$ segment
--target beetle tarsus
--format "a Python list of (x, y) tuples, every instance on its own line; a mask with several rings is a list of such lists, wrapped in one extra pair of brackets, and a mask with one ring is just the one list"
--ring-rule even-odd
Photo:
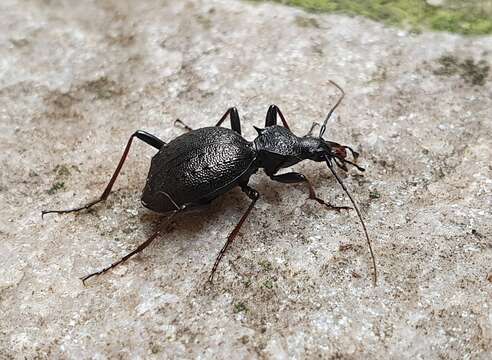
[(328, 203), (321, 199), (316, 197), (314, 198), (308, 197), (307, 200), (310, 200), (315, 201), (320, 204), (323, 205), (326, 210), (328, 210), (340, 212), (342, 210), (353, 210), (353, 208), (352, 207), (344, 206), (335, 206)]
[(181, 119), (177, 118), (174, 122), (174, 126), (179, 126), (188, 132), (194, 130), (190, 126), (184, 123)]
[(101, 198), (96, 200), (95, 200), (83, 206), (75, 208), (70, 209), (58, 210), (43, 210), (41, 213), (42, 218), (47, 214), (52, 213), (63, 214), (67, 213), (76, 212), (83, 210), (88, 209), (102, 201), (106, 200), (106, 198)]
[(167, 219), (167, 221), (163, 221), (159, 226), (157, 230), (144, 242), (140, 244), (137, 248), (109, 266), (98, 271), (87, 275), (81, 278), (84, 285), (86, 281), (90, 278), (103, 274), (122, 263), (126, 261), (135, 255), (141, 252), (146, 248), (161, 234), (165, 224), (169, 223), (169, 221), (181, 210), (175, 210)]

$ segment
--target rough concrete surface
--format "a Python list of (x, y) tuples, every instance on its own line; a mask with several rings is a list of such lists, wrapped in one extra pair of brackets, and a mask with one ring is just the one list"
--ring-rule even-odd
[[(485, 65), (492, 62), (492, 37), (470, 38), (443, 33), (414, 34), (359, 18), (334, 15), (315, 15), (279, 5), (228, 1), (125, 1), (1, 0), (0, 11), (0, 358), (192, 358), (213, 359), (217, 358), (450, 359), (489, 359), (492, 351), (492, 220), (491, 211), (492, 81)], [(214, 124), (229, 106), (238, 106), (246, 138), (255, 138), (253, 125), (262, 126), (269, 103), (279, 104), (296, 134), (306, 133), (312, 121), (321, 121), (338, 96), (329, 79), (341, 84), (348, 95), (329, 124), (327, 138), (356, 147), (361, 153), (360, 164), (368, 169), (363, 176), (354, 169), (342, 177), (360, 205), (374, 244), (380, 275), (377, 287), (372, 286), (369, 252), (354, 212), (333, 213), (308, 200), (305, 186), (274, 183), (260, 172), (250, 182), (263, 195), (221, 264), (213, 287), (204, 285), (216, 255), (250, 201), (237, 189), (216, 201), (207, 212), (175, 218), (168, 233), (145, 252), (103, 276), (91, 279), (85, 288), (79, 278), (120, 258), (148, 237), (161, 219), (143, 208), (139, 201), (153, 149), (137, 141), (108, 201), (85, 213), (40, 217), (41, 209), (76, 206), (99, 196), (112, 173), (131, 132), (142, 128), (168, 141), (184, 131), (172, 124), (177, 117), (194, 127)], [(321, 197), (335, 204), (350, 204), (324, 165), (306, 162), (293, 167), (309, 176)], [(473, 85), (464, 71), (444, 71), (444, 55), (483, 73), (484, 82)]]

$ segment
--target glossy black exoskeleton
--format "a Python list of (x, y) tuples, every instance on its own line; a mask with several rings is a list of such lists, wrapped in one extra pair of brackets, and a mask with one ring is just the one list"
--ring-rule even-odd
[[(355, 160), (359, 155), (350, 147), (322, 139), (327, 122), (344, 97), (344, 92), (338, 85), (332, 82), (343, 94), (328, 114), (320, 130), (319, 136), (312, 136), (315, 122), (306, 136), (299, 137), (292, 133), (283, 115), (277, 106), (271, 105), (268, 110), (264, 129), (256, 128), (258, 135), (251, 143), (242, 137), (240, 121), (236, 108), (229, 108), (215, 126), (193, 130), (179, 121), (189, 131), (167, 143), (144, 131), (137, 131), (130, 138), (114, 174), (100, 198), (81, 207), (65, 210), (49, 210), (42, 213), (67, 213), (89, 208), (107, 198), (128, 154), (134, 136), (159, 150), (152, 159), (142, 198), (142, 205), (158, 213), (169, 213), (171, 217), (178, 213), (208, 204), (216, 198), (237, 186), (251, 199), (251, 203), (230, 235), (217, 257), (209, 277), (211, 281), (221, 259), (227, 248), (234, 239), (259, 197), (259, 193), (248, 185), (250, 176), (262, 168), (272, 180), (284, 183), (305, 183), (309, 190), (309, 199), (316, 201), (328, 209), (337, 210), (351, 208), (333, 206), (317, 197), (313, 187), (304, 175), (296, 172), (277, 174), (280, 169), (289, 167), (303, 160), (311, 160), (317, 162), (325, 162), (350, 199), (360, 219), (369, 247), (374, 269), (374, 283), (377, 278), (375, 261), (367, 231), (358, 207), (335, 171), (334, 164), (346, 171), (346, 162), (364, 171), (361, 167), (346, 159), (348, 148)], [(163, 231), (161, 226), (155, 233), (135, 250), (107, 268), (83, 277), (83, 281), (95, 275), (102, 274), (147, 247)], [(220, 127), (227, 117), (230, 117), (231, 129)], [(277, 116), (281, 118), (282, 126), (277, 125)]]

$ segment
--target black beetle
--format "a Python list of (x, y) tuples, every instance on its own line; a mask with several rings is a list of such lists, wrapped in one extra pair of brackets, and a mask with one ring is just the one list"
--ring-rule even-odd
[[(341, 92), (341, 96), (325, 118), (318, 137), (311, 136), (315, 122), (306, 136), (298, 137), (292, 133), (282, 113), (276, 105), (270, 105), (266, 116), (265, 129), (255, 128), (259, 134), (251, 143), (241, 136), (240, 120), (236, 107), (229, 108), (215, 126), (193, 130), (178, 120), (189, 131), (167, 143), (144, 131), (136, 131), (130, 138), (114, 173), (100, 198), (81, 207), (64, 210), (43, 210), (42, 215), (49, 213), (68, 213), (87, 209), (100, 202), (106, 200), (121, 169), (135, 137), (156, 148), (158, 152), (153, 156), (149, 172), (141, 199), (144, 206), (156, 212), (170, 214), (170, 218), (180, 212), (203, 206), (237, 186), (251, 199), (251, 203), (229, 236), (217, 257), (209, 277), (211, 282), (221, 259), (229, 245), (235, 238), (259, 197), (259, 193), (248, 185), (249, 179), (261, 167), (272, 180), (284, 183), (306, 183), (309, 190), (309, 199), (314, 200), (331, 210), (350, 209), (349, 207), (335, 207), (317, 197), (313, 187), (304, 175), (296, 172), (277, 174), (280, 169), (288, 167), (306, 159), (318, 162), (325, 162), (353, 204), (362, 225), (368, 244), (373, 266), (373, 278), (375, 284), (377, 280), (376, 263), (367, 230), (356, 203), (335, 171), (334, 164), (347, 172), (346, 163), (354, 166), (361, 171), (365, 169), (346, 159), (348, 149), (356, 160), (359, 154), (351, 148), (322, 138), (331, 115), (341, 102), (345, 94), (342, 88), (330, 80)], [(154, 234), (136, 249), (118, 261), (99, 271), (83, 277), (82, 281), (105, 272), (146, 248), (162, 232), (162, 225)], [(219, 127), (229, 116), (232, 129)], [(277, 125), (277, 115), (281, 118), (282, 126)]]

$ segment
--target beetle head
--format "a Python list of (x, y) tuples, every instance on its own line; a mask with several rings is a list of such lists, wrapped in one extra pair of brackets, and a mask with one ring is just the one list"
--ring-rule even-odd
[(349, 150), (354, 160), (358, 158), (359, 154), (354, 150), (351, 147), (334, 142), (325, 140), (321, 137), (314, 137), (306, 134), (301, 141), (301, 145), (304, 158), (318, 162), (322, 162), (326, 161), (326, 158), (331, 159), (341, 168), (347, 172), (346, 163), (353, 165), (361, 171), (365, 170), (347, 159), (347, 150)]

